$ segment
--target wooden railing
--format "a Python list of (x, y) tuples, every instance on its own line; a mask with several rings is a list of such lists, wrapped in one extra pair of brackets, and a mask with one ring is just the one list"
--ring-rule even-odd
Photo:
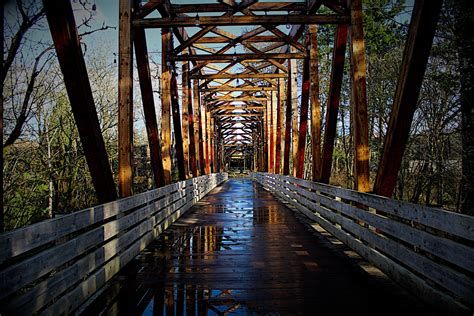
[(35, 314), (57, 315), (71, 313), (100, 288), (154, 239), (193, 205), (211, 190), (228, 178), (226, 172), (202, 176), (173, 184), (137, 195), (87, 209), (58, 218), (45, 221), (20, 229), (0, 235), (0, 314), (28, 315)]
[(438, 302), (440, 306), (448, 311), (462, 312), (474, 306), (474, 217), (372, 195), (286, 176), (264, 173), (254, 173), (253, 178), (259, 182), (263, 187), (291, 204), (298, 210), (377, 267), (393, 279), (424, 299), (431, 302)]

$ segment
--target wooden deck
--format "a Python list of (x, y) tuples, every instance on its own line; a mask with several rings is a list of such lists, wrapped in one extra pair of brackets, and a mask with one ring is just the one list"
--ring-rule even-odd
[(98, 294), (93, 302), (82, 310), (82, 314), (95, 314), (101, 312), (108, 314), (178, 315), (265, 314), (298, 314), (397, 315), (406, 314), (431, 315), (436, 314), (432, 307), (425, 305), (389, 280), (382, 274), (368, 265), (363, 270), (356, 258), (349, 259), (350, 252), (344, 246), (330, 243), (326, 238), (313, 229), (258, 184), (247, 178), (230, 180), (216, 188), (154, 242), (109, 283), (106, 290)]

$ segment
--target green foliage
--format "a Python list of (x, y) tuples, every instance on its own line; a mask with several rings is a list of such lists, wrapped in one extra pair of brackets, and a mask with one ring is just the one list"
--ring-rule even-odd
[(363, 0), (364, 16), (363, 15), (364, 30), (364, 34), (366, 41), (366, 49), (369, 55), (376, 54), (383, 54), (388, 52), (392, 49), (397, 47), (403, 42), (405, 27), (400, 21), (403, 17), (402, 13), (405, 8), (405, 0)]

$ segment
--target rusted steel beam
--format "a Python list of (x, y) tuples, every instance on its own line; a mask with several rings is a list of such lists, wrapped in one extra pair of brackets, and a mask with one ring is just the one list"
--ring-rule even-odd
[(442, 4), (442, 0), (427, 1), (425, 0), (415, 1), (415, 6), (412, 15), (409, 31), (402, 61), (402, 67), (398, 80), (391, 114), (382, 154), (373, 190), (377, 194), (384, 196), (390, 197), (393, 193), (397, 180), (399, 170), (409, 135), (410, 129), (417, 103), (434, 35)]
[(171, 86), (170, 84), (171, 92), (171, 105), (172, 111), (174, 132), (175, 140), (175, 144), (177, 163), (179, 180), (186, 180), (187, 175), (185, 165), (184, 152), (183, 139), (181, 125), (182, 119), (179, 110), (179, 100), (177, 83), (176, 76), (172, 73), (171, 80)]
[[(298, 161), (297, 157), (298, 147), (298, 103), (297, 78), (298, 72), (296, 60), (289, 60), (292, 69), (290, 78), (289, 79), (289, 83), (291, 86), (291, 93), (289, 97), (291, 98), (292, 112), (292, 125), (291, 129), (292, 129), (291, 135), (292, 145), (292, 163), (293, 161), (291, 173), (295, 177), (298, 166)], [(295, 51), (295, 47), (291, 47), (289, 51)]]
[(226, 17), (203, 16), (198, 19), (194, 17), (186, 17), (182, 16), (169, 18), (161, 18), (135, 19), (133, 22), (133, 27), (144, 28), (181, 27), (191, 27), (202, 26), (206, 27), (213, 26), (233, 26), (256, 25), (300, 24), (347, 24), (350, 20), (349, 16), (337, 15), (317, 14), (319, 15), (278, 15), (264, 16), (260, 15), (252, 16), (224, 16)]
[(162, 28), (162, 68), (161, 85), (162, 123), (161, 133), (162, 135), (162, 159), (163, 163), (165, 184), (170, 184), (172, 179), (171, 178), (171, 106), (171, 65), (169, 59), (169, 55), (172, 51), (171, 33), (168, 28)]
[(198, 134), (196, 128), (196, 118), (197, 114), (193, 106), (193, 93), (191, 85), (191, 81), (189, 75), (189, 66), (188, 62), (185, 62), (182, 67), (183, 73), (182, 72), (183, 88), (183, 107), (187, 106), (188, 110), (189, 141), (189, 167), (193, 177), (197, 177), (199, 175), (198, 170), (198, 148), (197, 143), (198, 137), (196, 137)]
[(84, 152), (99, 203), (103, 203), (117, 199), (117, 194), (114, 181), (98, 119), (85, 63), (81, 48), (73, 13), (70, 1), (62, 1), (44, 0), (43, 3), (50, 30), (56, 51), (60, 67), (63, 74), (66, 88)]
[(216, 163), (215, 144), (215, 122), (213, 117), (211, 115), (210, 122), (210, 142), (211, 152), (211, 156), (210, 161), (211, 159), (211, 172), (214, 173), (217, 171), (216, 167)]
[(265, 147), (266, 149), (265, 142), (266, 142), (265, 135), (265, 127), (263, 119), (259, 124), (259, 129), (261, 146), (260, 144), (259, 148), (260, 171), (266, 172), (266, 152)]
[(310, 86), (311, 120), (311, 139), (312, 145), (311, 149), (312, 155), (312, 181), (319, 181), (321, 172), (321, 113), (319, 99), (319, 85), (318, 62), (317, 30), (316, 25), (309, 25), (310, 49)]
[(203, 28), (180, 44), (174, 51), (175, 55), (183, 51), (187, 48), (191, 47), (194, 43), (206, 34), (210, 32), (213, 28), (212, 26), (208, 26), (204, 28)]
[(268, 149), (269, 129), (269, 124), (268, 113), (269, 115), (268, 107), (268, 103), (266, 103), (266, 110), (264, 114), (263, 115), (263, 127), (262, 125), (263, 131), (263, 140), (262, 157), (263, 163), (262, 161), (263, 170), (264, 172), (268, 172)]
[[(172, 17), (176, 15), (174, 12), (170, 12), (171, 5), (170, 0), (160, 0), (156, 1), (158, 4), (157, 9), (163, 18), (164, 17)], [(186, 42), (189, 38), (189, 37), (185, 29), (181, 27), (173, 27), (173, 32), (181, 45)], [(196, 54), (195, 49), (191, 47), (189, 49), (191, 54)], [(194, 60), (193, 65), (196, 65), (196, 62)], [(151, 0), (154, 1), (156, 0)]]
[[(299, 43), (298, 40), (302, 35), (304, 31), (305, 27), (305, 25), (293, 25), (289, 33), (285, 38), (286, 42), (288, 43), (294, 47), (299, 49), (304, 52), (304, 46)], [(281, 47), (279, 53), (287, 53), (290, 51), (289, 46), (284, 45), (286, 46)], [(277, 68), (276, 67), (274, 72), (276, 72)], [(291, 39), (291, 42), (287, 41)]]
[(279, 78), (277, 97), (277, 122), (276, 137), (275, 152), (276, 150), (275, 157), (275, 173), (280, 174), (282, 173), (281, 165), (282, 141), (282, 135), (284, 128), (284, 116), (285, 112), (284, 103), (284, 80)]
[(303, 69), (302, 88), (301, 101), (299, 129), (298, 140), (298, 144), (296, 156), (297, 163), (296, 166), (296, 173), (295, 175), (297, 178), (304, 179), (305, 155), (306, 143), (306, 139), (308, 127), (308, 112), (309, 108), (310, 86), (310, 60), (308, 56), (303, 62)]
[(283, 73), (271, 74), (273, 73), (239, 73), (235, 74), (231, 73), (218, 73), (220, 74), (196, 75), (192, 75), (191, 78), (194, 79), (203, 79), (207, 80), (212, 79), (242, 79), (246, 78), (265, 79), (270, 78), (268, 79), (279, 78), (283, 78), (287, 77), (287, 75)]
[(213, 54), (216, 54), (218, 50), (216, 49), (203, 44), (198, 44), (194, 43), (193, 46), (195, 48), (202, 51)]
[(269, 166), (270, 172), (275, 173), (275, 165), (276, 145), (276, 141), (277, 119), (277, 111), (278, 105), (277, 92), (275, 91), (271, 93), (271, 107), (272, 105), (271, 114), (271, 120), (272, 120), (271, 124), (272, 128), (271, 129), (270, 148), (270, 152), (269, 157), (270, 155)]
[(365, 50), (362, 16), (362, 0), (350, 0), (351, 21), (350, 30), (351, 74), (353, 113), (352, 120), (354, 143), (354, 167), (355, 189), (361, 192), (370, 192), (369, 165), (368, 123), (367, 97), (366, 86), (366, 73)]
[(188, 61), (182, 63), (182, 78), (181, 76), (182, 92), (181, 116), (182, 132), (182, 138), (184, 166), (184, 171), (187, 178), (192, 177), (191, 172), (189, 167), (190, 163), (189, 152), (190, 154), (189, 142), (190, 144), (189, 124), (189, 120), (188, 105), (190, 96), (188, 87), (187, 86), (189, 74), (188, 71)]
[[(224, 106), (222, 107), (213, 108), (211, 111), (212, 114), (216, 113), (220, 114), (229, 113), (233, 113), (234, 110), (255, 110), (258, 112), (264, 111), (266, 107), (262, 106), (248, 106), (244, 107), (230, 106)], [(226, 112), (217, 112), (219, 111), (224, 111)]]
[(201, 89), (201, 91), (206, 92), (227, 91), (276, 91), (278, 87), (261, 87), (257, 86), (253, 87), (251, 86), (241, 87), (223, 86), (225, 87), (215, 86), (210, 86), (210, 87), (203, 89)]
[(215, 117), (261, 117), (265, 115), (262, 113), (228, 113), (226, 114), (214, 114)]
[(183, 61), (187, 60), (194, 61), (200, 61), (202, 60), (218, 62), (222, 61), (245, 60), (255, 60), (278, 59), (303, 59), (306, 55), (302, 53), (282, 53), (284, 54), (276, 53), (253, 54), (249, 53), (238, 53), (240, 54), (235, 54), (213, 55), (210, 54), (206, 55), (184, 55), (170, 56), (170, 60), (179, 61)]
[(267, 98), (263, 97), (218, 97), (214, 98), (210, 98), (206, 101), (208, 101), (208, 103), (217, 102), (266, 102), (267, 100)]
[[(193, 44), (195, 42), (206, 34), (212, 31), (215, 32), (216, 26), (204, 26), (202, 29), (195, 33), (192, 37), (188, 38), (183, 38), (182, 42), (180, 39), (180, 44), (175, 50), (175, 54), (177, 54)], [(230, 10), (228, 10), (221, 16), (218, 18), (225, 19), (230, 17), (239, 11), (239, 10), (236, 6)], [(178, 19), (184, 17), (177, 17), (175, 13), (173, 13), (173, 16), (167, 15), (161, 15), (165, 18), (172, 19)], [(252, 4), (252, 2), (247, 2), (240, 5), (239, 8), (242, 9)], [(183, 29), (182, 33), (185, 32), (183, 27), (174, 26), (174, 29), (179, 29), (179, 28)], [(191, 26), (196, 26), (196, 23), (195, 23)], [(194, 18), (195, 21), (197, 20)]]
[(161, 151), (161, 143), (159, 133), (154, 101), (153, 90), (151, 80), (147, 48), (146, 39), (144, 30), (137, 29), (133, 31), (133, 38), (140, 86), (141, 92), (144, 115), (150, 153), (151, 167), (156, 187), (165, 186), (163, 165)]
[(211, 116), (207, 109), (205, 109), (205, 114), (206, 138), (206, 173), (209, 174), (211, 173), (211, 168), (212, 164), (211, 159)]
[[(282, 38), (272, 35), (262, 35), (260, 36), (254, 36), (245, 40), (248, 42), (251, 43), (260, 43), (281, 42), (285, 42)], [(207, 37), (202, 37), (195, 42), (196, 43), (202, 44), (221, 43), (228, 43), (233, 40), (222, 36), (205, 36)]]
[(141, 6), (136, 12), (136, 15), (134, 15), (138, 18), (143, 18), (147, 16), (153, 12), (154, 10), (158, 8), (158, 6), (162, 4), (161, 2), (157, 1), (149, 1)]
[[(307, 7), (304, 2), (258, 2), (251, 5), (249, 9), (253, 11), (269, 11), (267, 12), (276, 11), (306, 11)], [(225, 4), (215, 3), (211, 3), (207, 4), (172, 4), (172, 11), (176, 13), (193, 13), (216, 12), (226, 12), (229, 8), (229, 6)]]
[(198, 168), (200, 175), (205, 175), (205, 160), (203, 128), (203, 123), (202, 108), (200, 104), (201, 100), (200, 101), (200, 96), (198, 88), (199, 84), (199, 80), (193, 80), (193, 94), (194, 110), (196, 114), (197, 122), (196, 126), (197, 128), (197, 145), (199, 161)]
[(344, 67), (344, 62), (347, 42), (348, 28), (346, 25), (339, 25), (336, 30), (334, 42), (335, 46), (333, 52), (331, 75), (329, 93), (328, 104), (326, 114), (324, 138), (322, 156), (321, 173), (319, 179), (320, 182), (325, 183), (329, 183), (331, 171), (335, 134), (336, 136), (337, 119), (340, 101), (340, 95), (341, 91)]
[[(265, 31), (265, 28), (259, 27), (254, 29), (239, 36), (235, 36), (234, 34), (226, 32), (217, 28), (213, 28), (213, 32), (217, 33), (226, 38), (229, 39), (229, 43), (217, 51), (215, 55), (222, 54), (234, 47), (240, 43), (244, 44), (246, 40), (247, 40)], [(211, 68), (207, 65), (211, 62), (209, 61), (205, 62), (201, 62), (193, 69), (193, 73), (194, 72), (206, 66), (206, 67)], [(220, 69), (219, 72), (220, 73), (226, 69)], [(233, 65), (237, 63), (237, 61), (230, 64)], [(179, 52), (179, 50), (176, 51)]]
[[(283, 175), (289, 175), (290, 171), (290, 150), (291, 134), (292, 112), (292, 86), (291, 81), (293, 76), (289, 77), (287, 82), (286, 97), (285, 129), (284, 140), (283, 164)], [(289, 61), (288, 66), (288, 70), (290, 74), (293, 73), (293, 69), (294, 65), (293, 66)]]
[(330, 9), (334, 12), (338, 14), (346, 14), (348, 13), (348, 9), (346, 4), (343, 0), (342, 2), (337, 0), (325, 0), (323, 1), (325, 6)]
[(132, 6), (132, 0), (120, 0), (119, 5), (119, 72), (118, 95), (119, 110), (118, 113), (118, 130), (119, 154), (118, 179), (119, 197), (125, 197), (132, 195), (133, 181), (133, 100), (133, 79), (132, 75), (133, 67), (132, 44), (131, 22)]

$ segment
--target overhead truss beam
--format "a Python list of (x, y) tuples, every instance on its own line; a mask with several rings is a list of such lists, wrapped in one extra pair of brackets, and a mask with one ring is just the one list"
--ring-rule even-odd
[(133, 27), (151, 28), (174, 27), (218, 26), (234, 26), (257, 25), (295, 24), (347, 24), (350, 20), (349, 16), (342, 15), (324, 14), (319, 14), (317, 15), (272, 15), (264, 16), (260, 15), (248, 16), (211, 16), (196, 17), (180, 16), (168, 18), (135, 19), (133, 22)]

